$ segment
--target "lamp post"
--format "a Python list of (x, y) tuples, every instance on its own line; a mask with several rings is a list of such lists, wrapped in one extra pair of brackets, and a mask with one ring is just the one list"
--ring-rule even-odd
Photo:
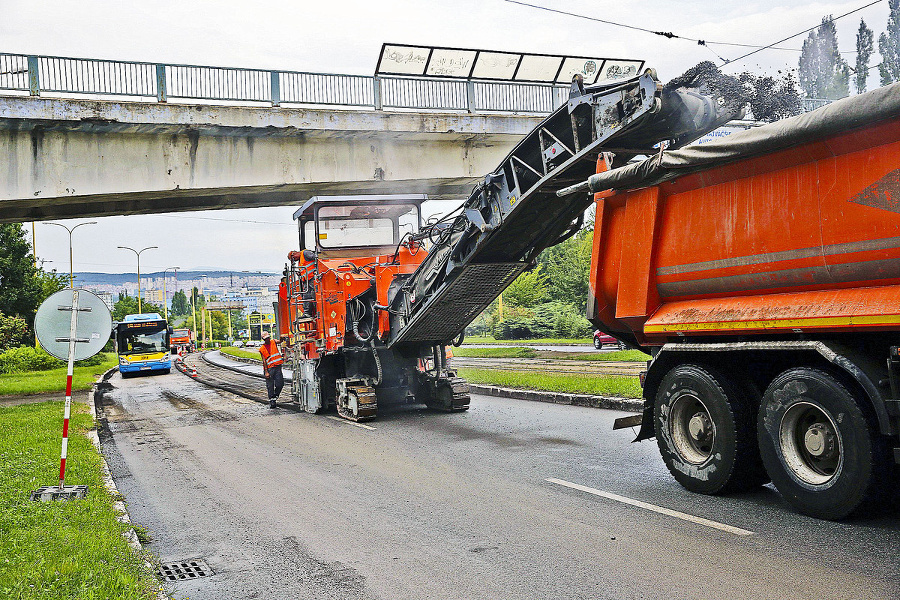
[(95, 224), (98, 222), (86, 222), (80, 223), (70, 228), (59, 223), (47, 222), (47, 224), (59, 226), (67, 230), (69, 234), (69, 243), (70, 265), (70, 288), (74, 288), (73, 262), (72, 234), (74, 230), (83, 225)]
[(156, 249), (159, 247), (153, 246), (144, 248), (138, 251), (130, 247), (118, 246), (119, 249), (126, 249), (131, 251), (135, 253), (137, 257), (137, 268), (138, 290), (138, 313), (142, 313), (141, 296), (140, 271), (140, 254), (145, 251), (149, 249)]
[(173, 270), (175, 274), (176, 282), (177, 287), (177, 270), (181, 267), (169, 267), (164, 270), (164, 308), (165, 318), (168, 322), (167, 305), (167, 283), (166, 274), (168, 270)]

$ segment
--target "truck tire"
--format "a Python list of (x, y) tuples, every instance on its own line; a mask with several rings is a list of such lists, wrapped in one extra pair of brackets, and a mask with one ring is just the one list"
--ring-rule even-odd
[(761, 456), (772, 482), (785, 499), (799, 511), (810, 516), (830, 520), (841, 519), (869, 507), (887, 487), (890, 469), (885, 441), (880, 435), (873, 419), (862, 407), (859, 399), (834, 377), (821, 370), (800, 367), (787, 370), (773, 380), (763, 396), (757, 423)]
[(664, 462), (675, 479), (689, 491), (706, 494), (716, 494), (744, 490), (761, 485), (767, 481), (756, 444), (753, 405), (745, 393), (726, 376), (705, 366), (687, 364), (676, 366), (666, 374), (661, 383), (654, 409), (657, 442)]

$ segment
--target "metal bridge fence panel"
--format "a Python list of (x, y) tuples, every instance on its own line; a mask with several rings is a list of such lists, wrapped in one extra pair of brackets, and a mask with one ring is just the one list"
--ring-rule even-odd
[(381, 77), (382, 106), (386, 107), (416, 109), (426, 109), (465, 110), (469, 109), (466, 90), (466, 81), (450, 80), (436, 80)]
[(4, 54), (0, 54), (0, 89), (29, 91), (28, 70), (28, 60), (26, 55)]
[(208, 100), (237, 101), (251, 101), (272, 102), (271, 71), (244, 69), (179, 65), (166, 65), (167, 97)]
[(475, 96), (475, 110), (532, 113), (550, 113), (567, 100), (567, 95), (560, 98), (559, 88), (538, 84), (524, 84), (481, 82), (475, 82), (474, 86)]
[(103, 95), (134, 96), (156, 96), (156, 89), (154, 65), (147, 63), (142, 63), (88, 59), (76, 59), (56, 57), (38, 57), (40, 90), (52, 92), (66, 92)]
[(374, 77), (368, 76), (305, 73), (299, 72), (279, 72), (281, 91), (281, 102), (286, 102), (319, 105), (363, 106), (374, 107)]

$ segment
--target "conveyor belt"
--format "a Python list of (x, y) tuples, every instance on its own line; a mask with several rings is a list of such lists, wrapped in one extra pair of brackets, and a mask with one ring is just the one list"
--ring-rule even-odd
[(390, 299), (391, 325), (388, 346), (447, 343), (455, 337), (515, 279), (544, 250), (578, 231), (582, 217), (592, 198), (584, 192), (558, 198), (556, 192), (595, 173), (600, 152), (615, 152), (612, 166), (622, 165), (637, 154), (654, 154), (654, 145), (663, 140), (690, 141), (736, 116), (718, 107), (732, 105), (718, 102), (710, 82), (689, 81), (674, 89), (662, 89), (651, 70), (642, 75), (610, 85), (585, 88), (575, 81), (568, 103), (555, 111), (517, 145), (496, 171), (487, 175), (464, 204), (462, 214), (437, 234), (438, 240), (424, 261)]

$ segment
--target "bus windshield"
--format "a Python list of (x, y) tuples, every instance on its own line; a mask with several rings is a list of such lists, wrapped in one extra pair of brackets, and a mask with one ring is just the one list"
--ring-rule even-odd
[(164, 324), (148, 327), (120, 329), (117, 339), (117, 350), (120, 355), (135, 353), (164, 352), (169, 350), (166, 338), (166, 327)]

